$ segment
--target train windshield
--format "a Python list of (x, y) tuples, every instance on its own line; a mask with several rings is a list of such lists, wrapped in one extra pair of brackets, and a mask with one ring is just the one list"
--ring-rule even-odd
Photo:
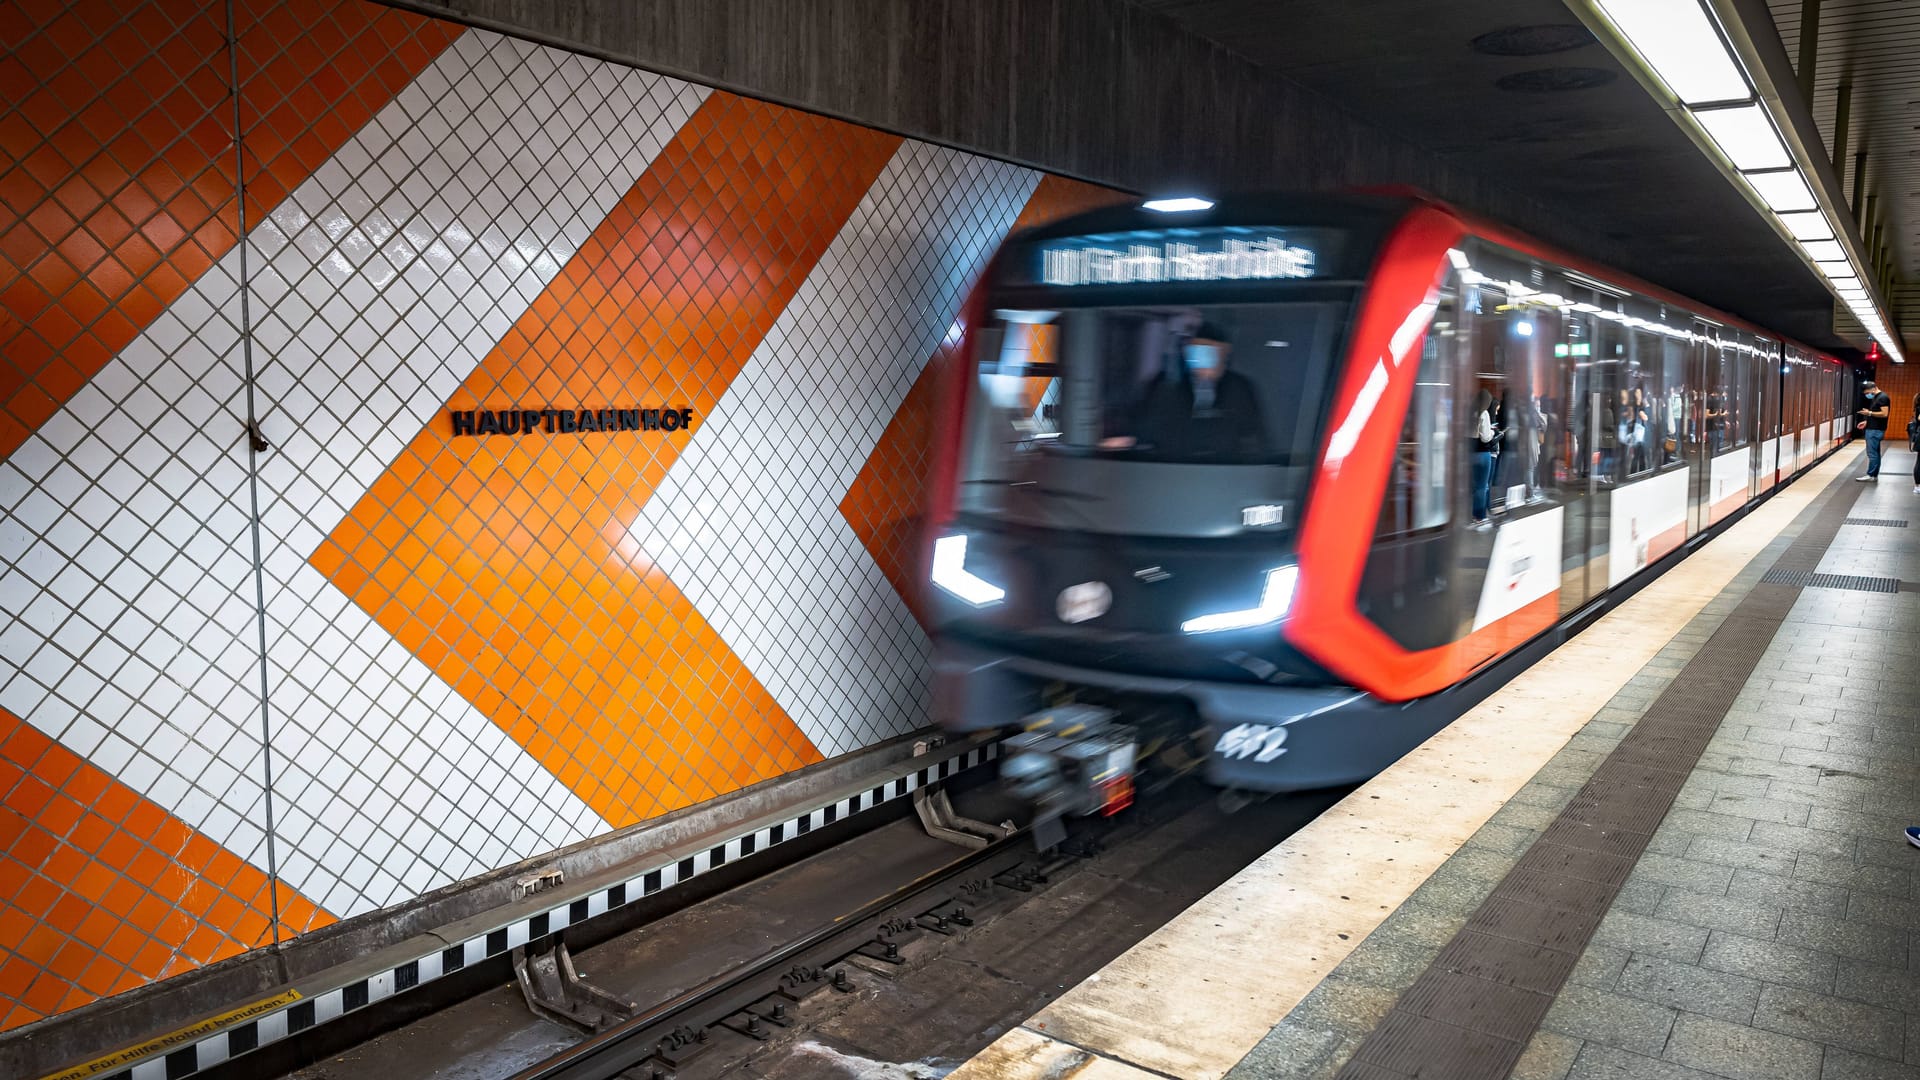
[(1039, 526), (1146, 535), (1227, 535), (1250, 529), (1290, 528), (1314, 457), (1346, 304), (1335, 300), (1188, 305), (996, 309), (980, 334), (959, 508)]

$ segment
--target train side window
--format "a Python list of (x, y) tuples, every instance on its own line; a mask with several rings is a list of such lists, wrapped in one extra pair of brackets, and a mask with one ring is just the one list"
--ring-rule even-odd
[(1663, 335), (1658, 342), (1660, 359), (1658, 387), (1654, 394), (1654, 418), (1650, 438), (1652, 454), (1660, 468), (1684, 466), (1688, 460), (1688, 431), (1693, 411), (1692, 389), (1688, 384), (1689, 339), (1685, 336)]
[(1546, 440), (1554, 408), (1551, 399), (1556, 346), (1562, 335), (1560, 307), (1537, 301), (1540, 291), (1510, 282), (1480, 288), (1474, 314), (1468, 374), (1473, 398), (1466, 407), (1468, 426), (1477, 424), (1476, 404), (1484, 393), (1489, 408), (1494, 436), (1490, 467), (1474, 479), (1487, 485), (1485, 493), (1475, 492), (1495, 515), (1517, 513), (1525, 506), (1546, 501), (1552, 473), (1552, 456)]
[[(1755, 427), (1753, 419), (1754, 404), (1753, 397), (1754, 372), (1759, 351), (1751, 345), (1736, 354), (1734, 372), (1730, 382), (1728, 419), (1729, 446), (1733, 448), (1745, 447), (1750, 444)], [(1764, 346), (1766, 342), (1756, 342), (1757, 345)]]
[(1433, 322), (1424, 339), (1413, 394), (1410, 398), (1376, 531), (1380, 537), (1398, 536), (1446, 526), (1451, 516), (1449, 474), (1454, 412), (1453, 358), (1460, 330), (1458, 294), (1450, 287), (1441, 293)]
[(1630, 349), (1623, 385), (1618, 393), (1619, 411), (1616, 415), (1616, 435), (1621, 447), (1625, 474), (1633, 478), (1649, 474), (1661, 463), (1657, 445), (1661, 424), (1660, 388), (1658, 381), (1663, 352), (1661, 335), (1637, 328), (1629, 335)]

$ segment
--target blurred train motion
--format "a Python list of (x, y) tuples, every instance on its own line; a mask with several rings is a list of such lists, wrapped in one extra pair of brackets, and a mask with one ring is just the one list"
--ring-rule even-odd
[(1110, 809), (1129, 800), (1135, 759), (1159, 753), (1239, 792), (1285, 791), (1354, 783), (1378, 772), (1849, 434), (1852, 369), (1765, 331), (1420, 197), (1315, 196), (1159, 203), (1095, 211), (1012, 237), (994, 259), (971, 307), (945, 402), (925, 578), (936, 640), (935, 713), (948, 730), (1020, 729), (1004, 760), (1011, 784), (1070, 813)]

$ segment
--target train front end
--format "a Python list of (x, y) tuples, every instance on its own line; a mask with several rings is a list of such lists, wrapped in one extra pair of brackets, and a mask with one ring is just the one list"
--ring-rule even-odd
[(941, 460), (925, 582), (936, 642), (935, 715), (948, 730), (1018, 729), (1004, 771), (1013, 784), (1065, 799), (1082, 814), (1125, 804), (1134, 760), (1154, 755), (1229, 788), (1272, 792), (1352, 782), (1380, 766), (1364, 752), (1295, 753), (1298, 721), (1376, 703), (1300, 650), (1284, 629), (1305, 589), (1299, 545), (1370, 266), (1407, 206), (1386, 200), (1322, 199), (1222, 206), (1178, 215), (1135, 208), (1099, 211), (1012, 239), (989, 271), (948, 393), (949, 444)]

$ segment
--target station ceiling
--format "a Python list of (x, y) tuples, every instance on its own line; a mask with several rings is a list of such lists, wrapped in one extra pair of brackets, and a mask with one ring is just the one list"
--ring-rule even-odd
[[(1584, 231), (1605, 235), (1627, 252), (1627, 271), (1816, 346), (1855, 354), (1833, 330), (1833, 298), (1812, 270), (1559, 0), (1354, 0), (1131, 0), (1340, 104), (1359, 119), (1559, 207)], [(1889, 76), (1855, 82), (1855, 124), (1884, 144), (1903, 137), (1909, 144), (1881, 147), (1877, 154), (1908, 151), (1918, 121), (1920, 42), (1920, 3), (1915, 0), (1825, 0), (1829, 18), (1849, 9), (1887, 7), (1896, 19), (1856, 11), (1847, 29), (1819, 42), (1837, 68), (1849, 54)], [(1907, 197), (1903, 211), (1889, 205), (1890, 221), (1899, 221), (1903, 276), (1913, 277), (1920, 198)], [(1868, 50), (1880, 33), (1899, 35), (1900, 18), (1916, 24), (1903, 53), (1884, 57)], [(1814, 105), (1823, 131), (1831, 131), (1835, 75), (1823, 79)], [(1884, 170), (1902, 197), (1920, 186), (1910, 151), (1904, 172)], [(1797, 26), (1799, 0), (1772, 0), (1777, 17)]]

